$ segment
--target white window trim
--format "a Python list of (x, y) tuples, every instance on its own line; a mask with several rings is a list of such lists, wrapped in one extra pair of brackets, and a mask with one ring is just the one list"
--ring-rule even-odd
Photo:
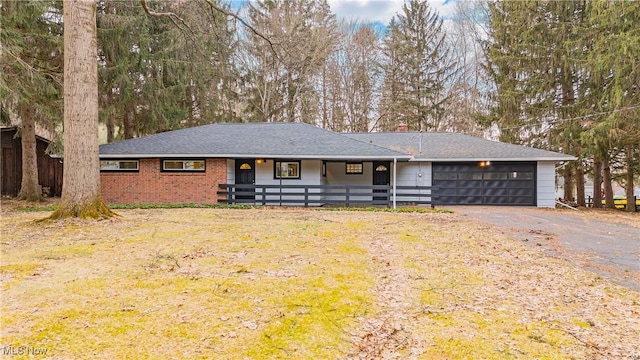
[[(100, 160), (100, 171), (109, 172), (135, 172), (139, 171), (139, 160)], [(135, 169), (129, 168), (121, 168), (121, 163), (135, 163), (136, 165)], [(111, 163), (112, 166), (108, 166), (107, 163)]]
[[(276, 160), (275, 162), (274, 160), (274, 179), (301, 179), (301, 161), (280, 161)], [(283, 164), (295, 164), (297, 167), (297, 175), (285, 176), (279, 176), (277, 171), (281, 168)], [(290, 171), (287, 172), (290, 173)]]
[[(206, 161), (203, 159), (163, 159), (161, 163), (161, 171), (166, 172), (206, 172)], [(166, 162), (182, 162), (182, 168), (166, 168)], [(185, 168), (188, 162), (202, 162), (202, 168)]]

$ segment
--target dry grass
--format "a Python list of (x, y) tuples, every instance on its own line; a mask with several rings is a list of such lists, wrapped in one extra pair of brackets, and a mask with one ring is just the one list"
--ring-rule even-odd
[(157, 209), (153, 210), (118, 210), (120, 218), (94, 222), (71, 220), (55, 223), (33, 223), (49, 213), (3, 212), (0, 274), (2, 323), (0, 345), (48, 350), (44, 357), (56, 359), (108, 358), (261, 359), (407, 358), (411, 359), (542, 358), (629, 358), (640, 354), (640, 295), (542, 253), (452, 214), (407, 214), (277, 209)]
[[(592, 209), (582, 209), (577, 213), (582, 216), (592, 221), (598, 221), (602, 220), (617, 223), (623, 224), (638, 228), (640, 229), (640, 212), (635, 212), (635, 213), (623, 211), (618, 209)], [(562, 210), (565, 211), (573, 212), (573, 210)]]

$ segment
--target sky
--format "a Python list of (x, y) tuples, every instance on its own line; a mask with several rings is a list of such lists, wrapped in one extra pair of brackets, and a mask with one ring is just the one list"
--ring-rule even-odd
[[(332, 10), (336, 15), (339, 20), (343, 19), (348, 21), (352, 20), (356, 22), (367, 23), (376, 23), (383, 28), (387, 26), (391, 18), (397, 13), (402, 12), (402, 6), (405, 0), (327, 0)], [(455, 2), (465, 0), (428, 0), (432, 8), (436, 9), (442, 18), (446, 18), (452, 15), (455, 9)], [(231, 0), (232, 8), (241, 8), (246, 4), (247, 0)]]
[[(402, 11), (403, 0), (328, 0), (330, 7), (339, 19), (354, 20), (359, 22), (370, 23), (379, 22), (387, 26), (392, 16)], [(447, 17), (453, 13), (455, 6), (455, 0), (428, 0), (432, 8), (436, 9), (442, 17)]]

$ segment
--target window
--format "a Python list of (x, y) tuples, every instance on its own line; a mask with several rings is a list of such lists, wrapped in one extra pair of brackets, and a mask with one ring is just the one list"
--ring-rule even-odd
[(534, 176), (533, 177), (533, 172), (520, 172), (514, 171), (509, 173), (509, 179), (514, 180), (533, 180)]
[(433, 180), (457, 180), (457, 175), (456, 173), (438, 172), (434, 172), (433, 175)]
[(162, 171), (176, 171), (199, 172), (205, 172), (205, 160), (162, 160)]
[(274, 170), (274, 178), (279, 179), (300, 179), (300, 161), (291, 161), (287, 162), (275, 161), (274, 164), (275, 169)]
[(483, 174), (483, 179), (486, 180), (507, 180), (508, 176), (507, 177), (507, 173), (501, 172), (488, 172)]
[(100, 160), (100, 171), (139, 171), (139, 160)]
[(461, 180), (482, 180), (483, 178), (483, 173), (479, 172), (462, 172), (458, 174), (458, 179)]
[(347, 162), (346, 165), (346, 174), (363, 174), (363, 163), (361, 162)]

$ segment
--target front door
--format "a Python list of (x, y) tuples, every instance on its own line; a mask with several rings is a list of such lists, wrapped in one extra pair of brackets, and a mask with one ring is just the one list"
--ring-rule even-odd
[[(373, 185), (390, 185), (390, 162), (373, 162)], [(382, 189), (377, 189), (372, 191), (375, 193), (379, 193), (379, 196), (373, 196), (373, 204), (389, 204), (389, 194), (388, 190)]]
[[(235, 198), (236, 202), (240, 203), (255, 202), (255, 188), (253, 185), (255, 184), (255, 159), (235, 159), (235, 174), (236, 194)], [(245, 184), (253, 186), (248, 187), (243, 187)]]

